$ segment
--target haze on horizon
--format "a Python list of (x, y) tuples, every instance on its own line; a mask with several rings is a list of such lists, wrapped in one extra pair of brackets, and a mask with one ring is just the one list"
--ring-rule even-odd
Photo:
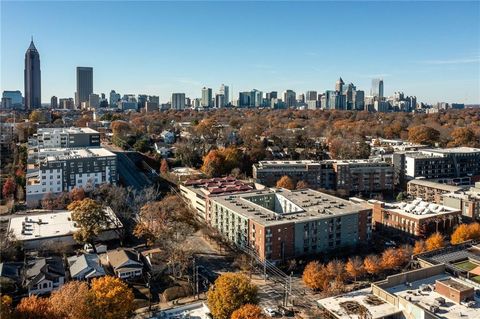
[(372, 77), (384, 78), (386, 96), (400, 90), (426, 103), (444, 102), (480, 103), (480, 3), (476, 1), (464, 2), (261, 2), (70, 2), (25, 2), (1, 1), (1, 90), (21, 90), (23, 95), (24, 55), (32, 36), (40, 54), (42, 78), (42, 102), (48, 102), (51, 96), (73, 97), (75, 89), (75, 66), (90, 66), (94, 68), (94, 92), (107, 94), (113, 89), (121, 93), (160, 95), (161, 101), (169, 101), (172, 92), (182, 92), (191, 97), (199, 97), (203, 86), (212, 87), (216, 92), (221, 83), (229, 84), (234, 97), (239, 91), (257, 89), (264, 91), (292, 89), (300, 93), (310, 90), (324, 91), (333, 88), (340, 75), (346, 83), (352, 83), (369, 94)]

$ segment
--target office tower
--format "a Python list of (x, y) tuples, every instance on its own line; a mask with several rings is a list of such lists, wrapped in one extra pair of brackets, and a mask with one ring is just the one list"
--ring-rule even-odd
[(181, 110), (185, 109), (185, 93), (172, 93), (171, 106), (172, 109), (177, 110)]
[(110, 107), (117, 107), (117, 102), (121, 99), (121, 95), (114, 90), (111, 90), (110, 94), (109, 95), (109, 101)]
[(283, 94), (283, 101), (284, 101), (287, 108), (290, 107), (294, 107), (296, 104), (296, 94), (294, 91), (290, 90), (286, 90)]
[(298, 101), (299, 103), (303, 103), (301, 104), (305, 103), (305, 94), (299, 94), (297, 102)]
[(199, 108), (201, 105), (201, 99), (197, 98), (196, 98), (192, 100), (192, 107), (195, 108)]
[(219, 91), (219, 94), (223, 94), (224, 96), (225, 105), (228, 105), (230, 102), (229, 90), (229, 86), (222, 84)]
[(148, 95), (143, 94), (139, 94), (138, 97), (137, 102), (137, 106), (139, 109), (145, 107), (145, 104), (148, 100)]
[(40, 60), (39, 53), (36, 48), (32, 40), (29, 47), (26, 52), (25, 57), (24, 81), (25, 97), (25, 108), (29, 110), (41, 107), (41, 79)]
[(21, 92), (18, 90), (14, 91), (3, 91), (2, 98), (2, 108), (21, 108), (23, 105), (23, 98)]
[(64, 109), (74, 109), (74, 102), (73, 98), (60, 98), (59, 101), (59, 108)]
[(240, 107), (250, 107), (251, 103), (251, 95), (249, 91), (245, 91), (247, 92), (239, 92), (239, 96), (238, 105)]
[(353, 100), (354, 106), (356, 110), (364, 110), (365, 106), (365, 98), (364, 91), (360, 90), (356, 91), (354, 91)]
[(100, 104), (100, 98), (98, 94), (91, 93), (90, 95), (89, 93), (89, 99), (88, 104), (90, 108), (98, 108)]
[(76, 90), (75, 99), (76, 107), (79, 108), (81, 107), (83, 102), (89, 102), (89, 96), (93, 91), (93, 67), (76, 67)]
[(185, 105), (186, 107), (190, 107), (192, 106), (192, 102), (191, 98), (187, 97), (185, 99)]
[(318, 96), (317, 95), (317, 91), (307, 91), (305, 95), (305, 100), (308, 101), (317, 101)]
[(251, 101), (250, 102), (251, 106), (255, 107), (259, 107), (262, 106), (263, 98), (263, 92), (256, 89), (253, 89), (250, 93), (251, 97)]
[(354, 109), (354, 96), (356, 89), (356, 87), (352, 84), (354, 83), (349, 83), (345, 89), (345, 93), (344, 91), (346, 98), (346, 105), (345, 105), (347, 110), (351, 110)]
[(275, 99), (279, 98), (278, 97), (278, 93), (275, 91), (271, 91), (273, 92), (266, 93), (266, 99), (270, 101), (270, 100)]
[(202, 90), (202, 93), (201, 106), (205, 108), (206, 107), (211, 107), (212, 105), (212, 90), (213, 89), (204, 87)]
[(148, 99), (149, 102), (157, 103), (158, 105), (160, 104), (159, 101), (159, 96), (149, 96)]
[(344, 82), (340, 76), (339, 80), (336, 81), (335, 89), (336, 91), (341, 93), (343, 92), (343, 88)]
[(215, 99), (215, 106), (216, 108), (220, 108), (225, 107), (225, 96), (222, 94), (216, 94)]
[(50, 107), (53, 109), (59, 108), (58, 107), (58, 100), (56, 96), (52, 96), (51, 99)]
[(377, 97), (381, 99), (384, 97), (384, 86), (383, 79), (380, 79), (376, 78), (378, 79), (373, 79), (372, 82), (371, 94), (373, 97)]

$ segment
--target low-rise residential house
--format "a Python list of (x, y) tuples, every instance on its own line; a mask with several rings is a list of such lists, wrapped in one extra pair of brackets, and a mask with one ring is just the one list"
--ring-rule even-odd
[(166, 147), (164, 146), (160, 143), (154, 143), (154, 146), (155, 150), (161, 157), (166, 158), (172, 155), (172, 150), (170, 147)]
[(79, 256), (72, 256), (68, 258), (68, 263), (70, 271), (70, 275), (72, 279), (79, 280), (89, 280), (96, 277), (104, 276), (106, 273), (100, 262), (97, 254), (83, 254)]
[(165, 143), (170, 144), (176, 143), (175, 142), (176, 138), (175, 133), (174, 133), (170, 131), (166, 131), (166, 130), (161, 133), (161, 136)]
[(61, 287), (65, 282), (65, 269), (61, 258), (57, 256), (38, 258), (31, 261), (27, 262), (27, 266), (25, 284), (29, 295), (37, 295), (49, 293)]
[(106, 255), (107, 261), (112, 268), (116, 276), (123, 279), (134, 278), (142, 275), (143, 271), (143, 263), (140, 258), (140, 254), (133, 249), (129, 249), (123, 248), (124, 249), (119, 249), (108, 251)]

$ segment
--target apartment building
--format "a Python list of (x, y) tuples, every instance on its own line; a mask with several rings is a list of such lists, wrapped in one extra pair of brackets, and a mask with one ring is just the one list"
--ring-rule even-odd
[(413, 238), (424, 238), (438, 231), (444, 234), (449, 234), (461, 221), (461, 210), (425, 201), (420, 199), (416, 199), (410, 202), (386, 203), (379, 201), (369, 201), (373, 206), (373, 230), (401, 234)]
[[(457, 184), (462, 183), (470, 184), (470, 179), (477, 180), (480, 176), (480, 148), (457, 147), (455, 148), (424, 149), (416, 152), (396, 153), (393, 156), (393, 161), (397, 173), (400, 179), (406, 181), (422, 177), (426, 179), (450, 179), (454, 182), (457, 178)], [(463, 177), (469, 177), (469, 179), (459, 179)]]
[(44, 149), (49, 148), (66, 148), (89, 147), (100, 147), (100, 133), (90, 128), (85, 128), (72, 127), (68, 128), (38, 128), (37, 133), (32, 136), (28, 142), (30, 148)]
[(345, 200), (310, 189), (299, 190), (273, 189), (211, 197), (210, 216), (209, 224), (219, 231), (230, 242), (240, 247), (255, 249), (261, 259), (280, 260), (310, 254), (314, 254), (347, 246), (354, 246), (371, 238), (372, 218), (371, 209)]
[(445, 194), (462, 190), (463, 188), (459, 186), (445, 184), (423, 179), (415, 179), (407, 182), (407, 191), (408, 195), (416, 198), (420, 198), (425, 201), (434, 203), (438, 204), (442, 204), (442, 195)]
[(460, 190), (444, 194), (441, 196), (443, 205), (461, 210), (462, 216), (471, 221), (475, 220), (480, 221), (480, 182), (476, 182), (474, 187), (464, 188)]
[[(46, 194), (50, 193), (54, 195), (63, 192), (67, 192), (71, 190), (75, 187), (81, 187), (88, 190), (103, 183), (111, 183), (115, 184), (118, 180), (117, 165), (117, 158), (115, 154), (103, 148), (83, 148), (79, 149), (61, 149), (39, 150), (38, 155), (38, 161), (28, 164), (27, 172), (26, 193), (27, 204), (31, 207), (35, 207), (39, 205), (41, 200)], [(42, 152), (48, 152), (47, 156)]]
[(196, 212), (199, 218), (205, 221), (209, 220), (208, 212), (209, 198), (215, 196), (245, 192), (254, 190), (258, 187), (263, 187), (263, 185), (256, 185), (252, 182), (242, 181), (232, 177), (224, 177), (222, 178), (198, 179), (188, 180), (181, 184), (180, 185), (180, 192), (189, 204)]
[(300, 160), (302, 161), (261, 161), (253, 165), (253, 177), (260, 183), (270, 187), (274, 187), (277, 181), (283, 176), (287, 175), (296, 181), (296, 182), (301, 180), (307, 182), (308, 186), (313, 188), (334, 189), (335, 187), (335, 174), (332, 163), (328, 161)]
[(394, 167), (388, 163), (370, 160), (341, 160), (333, 162), (333, 167), (336, 177), (336, 190), (344, 190), (348, 193), (370, 193), (386, 191), (393, 191), (395, 182), (394, 175)]

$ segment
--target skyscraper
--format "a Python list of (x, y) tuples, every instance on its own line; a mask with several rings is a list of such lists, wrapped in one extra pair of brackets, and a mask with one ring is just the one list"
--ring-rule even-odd
[(111, 90), (109, 98), (109, 101), (110, 107), (117, 107), (117, 102), (121, 99), (121, 95), (120, 94), (115, 92), (115, 90)]
[(225, 98), (223, 94), (216, 94), (215, 99), (215, 106), (216, 108), (220, 108), (225, 107)]
[(379, 97), (381, 100), (384, 96), (384, 86), (383, 79), (380, 79), (376, 78), (378, 79), (373, 79), (372, 82), (371, 95), (374, 97)]
[(56, 96), (52, 96), (51, 99), (50, 107), (51, 109), (55, 109), (58, 108), (58, 100)]
[(219, 91), (219, 94), (223, 94), (224, 96), (225, 105), (228, 105), (230, 101), (229, 96), (229, 86), (222, 84)]
[(340, 76), (339, 80), (336, 81), (335, 90), (341, 94), (342, 94), (343, 90), (344, 81), (343, 81), (341, 77)]
[(284, 90), (283, 97), (284, 101), (287, 108), (290, 107), (294, 107), (296, 104), (296, 93), (292, 90), (286, 90), (285, 92)]
[(76, 89), (75, 100), (76, 106), (79, 110), (83, 102), (89, 102), (89, 96), (93, 91), (93, 67), (77, 67), (76, 72)]
[(171, 108), (177, 110), (181, 110), (185, 109), (185, 93), (172, 93), (171, 106)]
[(204, 107), (211, 107), (212, 105), (212, 90), (213, 89), (204, 87), (203, 89), (202, 87), (202, 93), (201, 106)]
[(25, 57), (24, 81), (25, 91), (25, 108), (28, 109), (41, 108), (41, 81), (40, 60), (39, 53), (36, 48), (32, 40), (29, 47), (26, 52)]

